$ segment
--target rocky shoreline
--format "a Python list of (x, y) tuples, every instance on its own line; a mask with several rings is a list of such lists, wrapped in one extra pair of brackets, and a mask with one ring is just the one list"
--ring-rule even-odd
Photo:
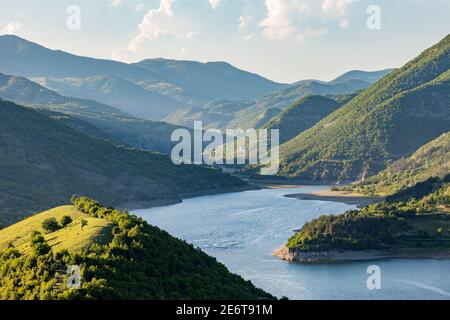
[(328, 201), (333, 202), (340, 202), (345, 203), (351, 205), (357, 205), (358, 207), (362, 207), (367, 206), (374, 203), (383, 201), (385, 199), (382, 197), (372, 197), (351, 193), (353, 192), (340, 191), (336, 191), (326, 190), (324, 191), (320, 191), (309, 193), (292, 194), (286, 195), (286, 197), (304, 200)]
[(288, 262), (311, 263), (324, 263), (335, 262), (358, 261), (365, 261), (391, 259), (450, 259), (450, 249), (446, 248), (403, 248), (384, 250), (343, 251), (306, 252), (299, 252), (283, 246), (274, 251), (272, 255)]

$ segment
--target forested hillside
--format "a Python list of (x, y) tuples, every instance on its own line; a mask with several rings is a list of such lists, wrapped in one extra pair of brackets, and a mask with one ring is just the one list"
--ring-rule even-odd
[(281, 174), (311, 180), (354, 180), (366, 178), (386, 168), (390, 161), (394, 161), (409, 155), (425, 144), (450, 130), (450, 35), (403, 67), (389, 74), (314, 126), (288, 142), (281, 147), (282, 159)]
[(245, 185), (241, 180), (222, 173), (218, 170), (189, 165), (183, 166), (175, 166), (168, 157), (161, 154), (119, 147), (108, 142), (78, 132), (58, 121), (47, 117), (33, 110), (19, 106), (10, 102), (0, 101), (0, 191), (2, 206), (0, 210), (0, 221), (4, 224), (13, 223), (32, 213), (66, 203), (73, 194), (95, 197), (108, 205), (130, 205), (155, 201), (178, 201), (183, 194), (204, 191), (224, 190)]
[[(14, 300), (73, 299), (103, 300), (110, 299), (236, 299), (269, 299), (273, 297), (236, 275), (230, 273), (226, 267), (201, 251), (136, 217), (114, 209), (105, 208), (93, 200), (81, 197), (73, 197), (73, 206), (57, 208), (41, 214), (0, 231), (0, 270), (0, 299), (10, 299)], [(58, 226), (58, 230), (42, 229), (53, 219), (57, 224), (63, 217), (68, 224)], [(80, 279), (73, 279), (67, 272), (69, 266), (76, 266), (81, 270)], [(84, 240), (82, 248), (79, 242), (67, 241), (75, 237)], [(79, 283), (80, 288), (72, 290), (69, 286), (69, 279), (73, 285)], [(19, 246), (17, 239), (19, 234), (24, 245)], [(55, 238), (64, 243), (55, 242)], [(42, 214), (46, 219), (39, 219)]]
[(336, 110), (340, 107), (340, 104), (332, 99), (321, 96), (307, 96), (289, 107), (273, 118), (262, 127), (266, 129), (280, 129), (280, 143), (283, 143), (289, 140), (308, 129), (328, 115)]
[(387, 169), (353, 187), (356, 192), (367, 194), (374, 194), (389, 195), (405, 188), (413, 186), (418, 183), (434, 177), (444, 177), (450, 173), (450, 132), (448, 132), (422, 147), (410, 156), (399, 160), (390, 165)]

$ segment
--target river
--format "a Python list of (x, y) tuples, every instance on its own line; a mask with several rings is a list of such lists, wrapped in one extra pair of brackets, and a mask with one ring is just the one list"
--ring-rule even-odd
[[(308, 186), (291, 189), (269, 189), (214, 195), (188, 199), (179, 204), (136, 211), (132, 212), (145, 219), (150, 223), (157, 226), (205, 251), (227, 266), (229, 270), (251, 281), (257, 286), (278, 297), (286, 296), (291, 299), (331, 299), (335, 300), (350, 299), (450, 299), (450, 260), (395, 260), (352, 262), (309, 265), (285, 262), (270, 255), (273, 251), (284, 244), (290, 236), (306, 222), (323, 214), (339, 214), (356, 207), (345, 203), (302, 200), (287, 198), (283, 195), (327, 189), (321, 186)], [(374, 265), (380, 268), (381, 288), (369, 290), (367, 284), (367, 268)]]

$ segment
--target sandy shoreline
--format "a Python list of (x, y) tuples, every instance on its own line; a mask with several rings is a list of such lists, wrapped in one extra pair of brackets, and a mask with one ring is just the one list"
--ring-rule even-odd
[(249, 191), (254, 190), (259, 190), (260, 187), (253, 185), (245, 185), (247, 186), (209, 190), (180, 194), (180, 198), (166, 199), (162, 199), (146, 201), (135, 202), (131, 202), (116, 206), (117, 209), (122, 210), (130, 211), (144, 209), (148, 209), (158, 207), (171, 205), (180, 203), (187, 199), (203, 196), (221, 194), (237, 192)]
[(287, 247), (283, 246), (275, 250), (272, 255), (288, 262), (309, 263), (349, 262), (350, 261), (367, 261), (393, 259), (424, 259), (443, 260), (450, 259), (450, 249), (446, 248), (403, 248), (387, 250), (374, 250), (352, 251), (338, 251), (316, 252), (306, 252), (296, 253), (290, 252)]
[(323, 190), (309, 193), (297, 194), (292, 194), (286, 195), (286, 197), (299, 199), (304, 200), (314, 200), (323, 201), (340, 202), (345, 203), (351, 205), (358, 205), (359, 207), (363, 207), (374, 203), (383, 201), (385, 199), (382, 197), (371, 197), (362, 195), (347, 191), (339, 191)]

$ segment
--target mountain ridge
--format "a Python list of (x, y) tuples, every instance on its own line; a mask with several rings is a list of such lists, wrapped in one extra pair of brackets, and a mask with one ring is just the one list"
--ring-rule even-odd
[(440, 42), (427, 50), (401, 68), (390, 73), (314, 126), (285, 144), (281, 148), (282, 157), (281, 174), (312, 180), (357, 180), (374, 174), (384, 169), (389, 161), (396, 160), (413, 152), (426, 143), (450, 129), (450, 117), (448, 105), (450, 98), (450, 34)]
[(235, 190), (247, 186), (242, 180), (220, 172), (220, 170), (192, 165), (175, 166), (168, 157), (158, 153), (153, 153), (117, 146), (111, 143), (78, 132), (60, 122), (31, 109), (19, 106), (11, 102), (0, 101), (0, 192), (2, 204), (0, 211), (1, 223), (11, 223), (35, 212), (59, 205), (67, 204), (68, 199), (74, 194), (96, 197), (108, 205), (124, 205), (128, 208), (139, 203), (148, 205), (152, 203), (177, 202), (186, 194)]
[[(52, 50), (40, 45), (18, 37), (9, 35), (0, 37), (0, 72), (18, 75), (30, 78), (40, 78), (43, 83), (48, 83), (50, 89), (56, 89), (60, 94), (82, 98), (87, 98), (80, 94), (80, 87), (88, 88), (92, 90), (88, 97), (131, 114), (136, 107), (141, 112), (135, 115), (151, 120), (160, 120), (165, 116), (163, 112), (166, 107), (173, 112), (182, 105), (191, 105), (195, 103), (204, 103), (210, 100), (219, 98), (236, 99), (253, 99), (286, 86), (249, 72), (241, 70), (226, 63), (205, 63), (171, 60), (146, 60), (133, 64), (128, 64), (116, 61), (78, 56), (58, 50)], [(111, 77), (118, 78), (133, 85), (134, 90), (129, 90), (117, 85), (115, 90), (117, 103), (108, 99), (108, 95), (104, 95), (105, 81), (107, 86), (113, 85), (115, 81)]]

